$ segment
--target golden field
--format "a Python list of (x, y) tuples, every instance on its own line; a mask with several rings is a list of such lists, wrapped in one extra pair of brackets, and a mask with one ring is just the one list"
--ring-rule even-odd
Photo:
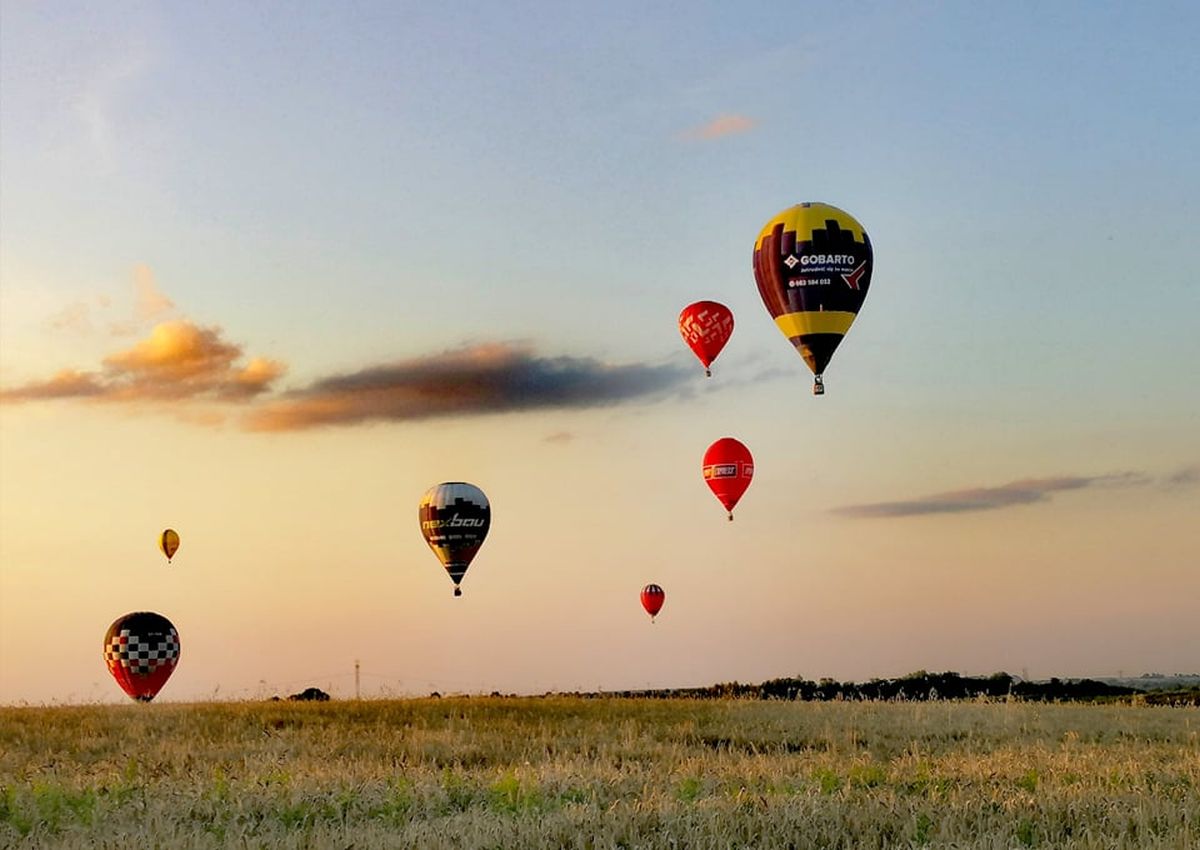
[(1200, 709), (1120, 705), (1035, 704), (1012, 702), (901, 703), (551, 698), (461, 698), (315, 703), (232, 703), (0, 708), (0, 847), (25, 848), (518, 848), (1081, 848), (1200, 848)]

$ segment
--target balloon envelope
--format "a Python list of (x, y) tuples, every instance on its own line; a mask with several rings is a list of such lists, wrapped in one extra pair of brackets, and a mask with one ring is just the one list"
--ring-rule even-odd
[(108, 628), (103, 643), (104, 658), (110, 673), (124, 691), (135, 700), (147, 702), (153, 699), (175, 670), (180, 654), (180, 641), (176, 629), (164, 616), (151, 612), (134, 612), (119, 618)]
[(656, 584), (651, 583), (646, 585), (642, 590), (640, 596), (642, 605), (653, 620), (662, 608), (665, 600), (665, 593), (661, 587)]
[(734, 323), (733, 314), (725, 305), (712, 301), (699, 301), (688, 306), (681, 312), (678, 320), (681, 336), (706, 369), (706, 374), (711, 374), (708, 368), (727, 343), (733, 331)]
[(463, 482), (446, 482), (430, 488), (423, 496), (419, 506), (419, 518), (422, 535), (443, 565), (454, 584), (454, 596), (461, 595), (460, 584), (466, 571), (482, 545), (490, 527), (490, 505), (485, 494), (475, 485)]
[(873, 259), (872, 244), (861, 224), (848, 213), (824, 203), (803, 203), (785, 210), (768, 221), (759, 234), (754, 246), (753, 269), (761, 299), (782, 333), (788, 338), (817, 377), (814, 392), (823, 393), (822, 374), (862, 306), (871, 282)]
[(159, 548), (167, 558), (169, 563), (179, 547), (180, 543), (180, 539), (178, 533), (172, 529), (168, 528), (161, 533), (159, 539)]
[(705, 452), (702, 464), (703, 476), (706, 483), (729, 513), (729, 520), (733, 518), (732, 511), (751, 482), (754, 469), (752, 456), (746, 446), (734, 438), (726, 437), (713, 443)]

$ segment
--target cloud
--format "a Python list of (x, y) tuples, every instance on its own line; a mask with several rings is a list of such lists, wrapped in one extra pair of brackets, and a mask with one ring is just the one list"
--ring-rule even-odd
[(0, 400), (14, 402), (95, 397), (103, 394), (104, 388), (96, 374), (71, 370), (62, 370), (47, 380), (31, 382), (14, 389), (0, 391)]
[(680, 384), (689, 372), (674, 364), (607, 364), (591, 358), (538, 356), (529, 346), (510, 343), (489, 343), (367, 368), (355, 372), (328, 377), (248, 413), (244, 425), (254, 431), (289, 431), (329, 425), (350, 425), (376, 421), (410, 421), (441, 417), (464, 416), (554, 408), (590, 408), (661, 395)]
[(12, 402), (58, 399), (87, 399), (117, 402), (167, 401), (202, 398), (242, 402), (266, 392), (285, 369), (282, 363), (262, 358), (251, 359), (243, 366), (238, 363), (243, 353), (241, 347), (223, 340), (220, 327), (203, 328), (183, 320), (159, 323), (148, 337), (130, 348), (105, 358), (99, 371), (88, 372), (72, 370), (61, 372), (48, 380), (28, 383), (13, 389), (0, 391), (0, 399)]
[(1165, 478), (1164, 483), (1168, 488), (1179, 488), (1190, 487), (1200, 483), (1200, 465), (1192, 465), (1180, 469)]
[(138, 298), (136, 312), (137, 318), (142, 321), (151, 321), (175, 307), (174, 303), (157, 288), (153, 272), (149, 267), (143, 264), (135, 266), (134, 279)]
[(1071, 476), (1019, 480), (995, 487), (981, 487), (940, 493), (910, 500), (861, 504), (835, 508), (833, 512), (847, 517), (862, 518), (897, 517), (936, 514), (976, 512), (1049, 501), (1054, 493), (1095, 487), (1116, 486), (1145, 486), (1154, 480), (1142, 472), (1123, 472), (1097, 476)]
[[(133, 284), (135, 300), (132, 319), (107, 322), (109, 333), (114, 336), (132, 336), (142, 332), (149, 324), (161, 320), (175, 308), (175, 303), (158, 288), (152, 268), (144, 264), (137, 264), (133, 270)], [(93, 315), (97, 321), (105, 321), (104, 313), (114, 305), (111, 297), (102, 293), (91, 299), (73, 302), (47, 318), (46, 327), (52, 331), (87, 335), (93, 332)]]
[(144, 264), (139, 264), (134, 267), (133, 278), (136, 300), (134, 307), (134, 317), (130, 320), (109, 323), (109, 331), (114, 336), (131, 336), (139, 333), (149, 323), (161, 319), (175, 307), (174, 302), (158, 289), (153, 271), (150, 267)]
[(90, 305), (83, 301), (79, 301), (71, 304), (49, 317), (46, 321), (46, 326), (53, 331), (81, 334), (89, 334), (92, 330)]
[(682, 134), (683, 139), (694, 140), (710, 140), (747, 132), (756, 127), (758, 122), (746, 116), (738, 114), (723, 114), (702, 125), (689, 129)]
[(118, 156), (127, 146), (121, 132), (123, 115), (119, 107), (128, 102), (139, 81), (144, 78), (151, 65), (152, 53), (147, 42), (132, 33), (126, 33), (119, 46), (108, 61), (100, 62), (91, 68), (85, 83), (77, 94), (73, 107), (84, 131), (83, 137), (90, 143), (89, 151), (95, 167), (107, 170), (116, 166)]
[[(202, 327), (184, 319), (158, 323), (144, 339), (104, 358), (97, 369), (66, 370), (51, 377), (0, 390), (0, 401), (15, 403), (62, 400), (171, 406), (169, 411), (188, 422), (219, 425), (226, 416), (211, 407), (198, 415), (199, 404), (187, 410), (176, 402), (241, 403), (249, 406), (239, 424), (250, 431), (278, 432), (383, 421), (399, 422), (544, 409), (585, 409), (660, 398), (673, 391), (680, 392), (692, 372), (678, 362), (610, 364), (594, 358), (541, 355), (528, 345), (513, 343), (480, 344), (329, 376), (291, 392), (275, 395), (271, 391), (286, 370), (281, 362), (261, 357), (246, 357), (242, 347), (225, 339), (220, 327)], [(547, 443), (564, 444), (575, 438), (571, 432), (561, 431), (545, 437)]]

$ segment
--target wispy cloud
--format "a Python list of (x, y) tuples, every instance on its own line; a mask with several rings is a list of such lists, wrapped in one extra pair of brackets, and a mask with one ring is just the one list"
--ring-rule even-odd
[(78, 335), (90, 335), (94, 329), (94, 322), (107, 323), (107, 331), (114, 336), (133, 336), (141, 333), (154, 322), (162, 321), (175, 309), (175, 303), (158, 288), (153, 270), (145, 264), (137, 264), (133, 269), (132, 277), (134, 301), (130, 318), (122, 320), (112, 320), (113, 299), (109, 295), (101, 293), (89, 299), (73, 302), (47, 318), (45, 326), (53, 332), (67, 332)]
[(92, 70), (75, 100), (74, 111), (83, 128), (95, 165), (106, 169), (114, 167), (122, 147), (120, 106), (127, 101), (139, 80), (143, 78), (152, 65), (152, 51), (148, 42), (131, 34), (126, 38), (109, 61), (100, 62)]
[(72, 370), (62, 370), (46, 380), (30, 382), (15, 388), (0, 390), (0, 400), (12, 403), (47, 400), (91, 398), (102, 395), (105, 388), (99, 376), (95, 373)]
[(853, 505), (836, 508), (833, 512), (844, 516), (856, 518), (900, 517), (935, 514), (962, 513), (994, 510), (1016, 506), (1048, 502), (1055, 493), (1097, 487), (1122, 487), (1143, 486), (1153, 483), (1154, 479), (1143, 472), (1122, 472), (1095, 476), (1065, 476), (1048, 478), (1024, 479), (993, 487), (979, 487), (938, 493), (914, 499)]
[(551, 444), (565, 444), (575, 440), (575, 434), (565, 431), (559, 431), (548, 435), (543, 438), (543, 442)]
[(95, 371), (64, 370), (47, 380), (33, 382), (0, 391), (0, 399), (10, 402), (62, 399), (85, 399), (116, 402), (170, 401), (199, 398), (235, 401), (251, 399), (266, 391), (284, 371), (283, 363), (262, 358), (252, 358), (243, 365), (239, 363), (243, 356), (241, 346), (222, 340), (222, 330), (216, 327), (199, 327), (187, 321), (177, 320), (158, 324), (148, 337), (130, 348), (105, 358), (100, 369)]
[(702, 125), (688, 129), (681, 134), (682, 138), (689, 140), (710, 140), (732, 135), (745, 133), (755, 128), (758, 122), (751, 118), (740, 114), (733, 113), (719, 115), (708, 122)]
[(93, 329), (91, 318), (91, 305), (84, 301), (78, 301), (71, 304), (49, 317), (46, 321), (46, 327), (53, 331), (60, 332), (69, 332), (75, 334), (90, 334)]
[(137, 293), (137, 318), (143, 321), (152, 321), (174, 308), (174, 302), (158, 289), (153, 271), (146, 264), (138, 264), (134, 270), (134, 280)]
[(115, 336), (130, 336), (141, 332), (149, 323), (160, 320), (175, 307), (175, 303), (158, 288), (152, 268), (144, 264), (138, 264), (134, 269), (133, 275), (136, 300), (132, 319), (128, 321), (114, 322), (109, 325), (109, 332)]
[(556, 408), (588, 408), (659, 396), (680, 384), (690, 372), (675, 364), (609, 364), (590, 358), (541, 356), (525, 344), (489, 343), (362, 369), (353, 373), (331, 376), (248, 412), (244, 425), (255, 431), (286, 431), (333, 425), (352, 425), (376, 421), (404, 421)]
[(1181, 468), (1164, 479), (1164, 483), (1167, 487), (1172, 489), (1179, 488), (1190, 487), (1200, 484), (1200, 464), (1195, 464)]

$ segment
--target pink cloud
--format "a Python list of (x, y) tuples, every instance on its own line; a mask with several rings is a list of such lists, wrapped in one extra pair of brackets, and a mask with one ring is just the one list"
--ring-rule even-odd
[(758, 122), (751, 118), (740, 114), (723, 114), (702, 125), (689, 129), (682, 134), (685, 139), (696, 140), (710, 140), (748, 132), (756, 127)]

